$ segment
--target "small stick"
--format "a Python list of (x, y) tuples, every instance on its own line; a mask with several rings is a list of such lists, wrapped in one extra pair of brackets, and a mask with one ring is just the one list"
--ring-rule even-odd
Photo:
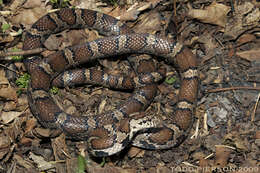
[(1, 51), (0, 53), (0, 57), (12, 56), (21, 55), (27, 55), (38, 54), (46, 50), (45, 48), (35, 48), (37, 49), (26, 50), (11, 52), (5, 52)]
[(0, 64), (0, 66), (1, 66), (9, 70), (10, 71), (15, 72), (13, 73), (19, 74), (19, 73), (12, 69), (11, 69), (8, 67), (2, 64)]
[(254, 109), (251, 116), (251, 122), (254, 122), (255, 118), (256, 111), (260, 98), (260, 93), (259, 93), (257, 98), (256, 103), (254, 107)]
[(242, 86), (238, 86), (240, 87), (236, 87), (224, 88), (220, 88), (207, 90), (206, 93), (219, 92), (233, 90), (239, 90), (243, 89), (250, 90), (259, 90), (260, 92), (260, 87), (252, 87)]

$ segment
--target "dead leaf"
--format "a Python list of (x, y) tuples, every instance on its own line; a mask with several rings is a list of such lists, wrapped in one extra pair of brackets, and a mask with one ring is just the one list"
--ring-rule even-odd
[(192, 158), (195, 160), (200, 160), (206, 157), (204, 153), (202, 152), (194, 152), (196, 153), (192, 154)]
[(215, 38), (212, 37), (212, 34), (207, 31), (206, 31), (198, 38), (198, 42), (203, 43), (205, 47), (205, 52), (207, 56), (210, 52), (215, 53), (211, 51), (217, 50), (215, 49), (218, 47), (216, 42)]
[(255, 139), (260, 139), (260, 131), (256, 131), (255, 135)]
[(23, 111), (28, 108), (28, 101), (27, 96), (23, 95), (19, 96), (17, 103), (16, 108), (15, 110), (18, 111), (22, 112)]
[(21, 6), (22, 6), (22, 4), (26, 1), (24, 0), (16, 0), (12, 1), (13, 2), (9, 5), (9, 9), (12, 11), (15, 11), (17, 9)]
[(120, 19), (122, 21), (135, 21), (138, 17), (138, 16), (140, 13), (141, 12), (136, 9), (131, 9), (133, 10), (127, 11), (124, 13), (120, 15), (121, 16), (117, 18)]
[(11, 18), (12, 22), (15, 24), (19, 25), (21, 24), (27, 27), (28, 28), (41, 17), (47, 13), (47, 10), (45, 8), (37, 7), (36, 8), (23, 10), (19, 11), (19, 13), (15, 16)]
[(106, 5), (102, 2), (98, 2), (94, 0), (76, 0), (78, 1), (74, 1), (70, 2), (72, 6), (74, 6), (78, 8), (90, 9), (92, 10), (99, 11), (103, 10), (98, 6), (104, 6)]
[(236, 43), (237, 43), (237, 46), (243, 45), (244, 44), (255, 40), (257, 38), (252, 34), (244, 34), (240, 37), (239, 37)]
[(145, 152), (146, 151), (136, 147), (131, 147), (128, 152), (128, 157), (132, 158), (137, 157), (143, 157)]
[(260, 12), (259, 8), (255, 8), (254, 10), (249, 13), (249, 14), (245, 16), (243, 24), (244, 26), (251, 25), (257, 25), (260, 19)]
[(26, 1), (23, 6), (23, 7), (28, 9), (31, 8), (40, 7), (41, 5), (45, 5), (44, 4), (42, 0), (26, 0)]
[(251, 29), (257, 26), (260, 19), (260, 14), (259, 9), (255, 9), (255, 5), (250, 2), (244, 2), (244, 3), (237, 5), (235, 2), (234, 8), (234, 12), (233, 16), (228, 22), (225, 28), (224, 37), (227, 39), (235, 39), (239, 36), (246, 31)]
[(0, 97), (2, 97), (8, 100), (18, 101), (17, 100), (17, 94), (15, 89), (11, 87), (7, 87), (9, 88), (1, 88), (0, 91)]
[(215, 166), (225, 167), (227, 164), (231, 151), (232, 150), (224, 146), (216, 146), (216, 155)]
[(138, 21), (138, 25), (134, 28), (137, 33), (149, 33), (154, 34), (154, 33), (163, 29), (162, 26), (162, 18), (161, 14), (157, 12), (152, 12), (154, 13), (148, 13), (143, 15), (139, 17)]
[(10, 138), (2, 133), (0, 135), (0, 157), (1, 161), (2, 159), (9, 151), (10, 145), (11, 143)]
[(27, 146), (31, 146), (33, 141), (33, 139), (32, 138), (28, 138), (23, 136), (20, 140), (20, 144)]
[(260, 56), (259, 58), (260, 53), (260, 49), (252, 49), (254, 50), (243, 51), (235, 53), (242, 58), (243, 58), (249, 61), (260, 61)]
[(45, 138), (51, 137), (55, 137), (60, 134), (60, 131), (58, 130), (51, 129), (39, 128), (35, 128), (33, 132), (34, 134), (40, 138), (47, 137)]
[(4, 106), (3, 110), (7, 112), (10, 111), (14, 110), (15, 109), (17, 104), (15, 103), (17, 102), (11, 101), (7, 102), (4, 104)]
[(132, 168), (127, 169), (127, 168), (114, 167), (114, 166), (105, 165), (105, 167), (100, 167), (89, 165), (88, 164), (87, 171), (87, 172), (92, 173), (109, 173), (107, 172), (112, 173), (136, 173), (136, 170)]
[(133, 21), (137, 19), (139, 14), (143, 11), (148, 9), (152, 9), (156, 7), (157, 5), (161, 0), (153, 0), (150, 2), (142, 2), (133, 4), (132, 6), (118, 17), (117, 18), (124, 21)]
[(243, 140), (241, 137), (237, 132), (232, 132), (228, 134), (224, 137), (224, 141), (225, 139), (226, 143), (230, 144), (229, 143), (231, 144), (228, 146), (235, 146), (236, 148), (237, 149), (243, 151), (249, 151), (249, 147), (248, 149), (249, 143), (248, 145), (247, 141)]
[(217, 3), (214, 1), (211, 5), (205, 8), (205, 10), (197, 9), (190, 9), (188, 13), (188, 16), (195, 18), (201, 21), (201, 22), (213, 24), (218, 25), (224, 27), (225, 27), (227, 20), (227, 14), (230, 10), (230, 7), (227, 6), (223, 4)]
[(199, 158), (199, 165), (201, 168), (205, 167), (209, 167), (210, 163), (210, 160), (206, 159), (202, 157), (203, 158)]
[(5, 72), (2, 68), (0, 71), (0, 85), (9, 85), (9, 82), (5, 75)]
[(24, 158), (18, 155), (19, 154), (14, 154), (13, 159), (21, 166), (29, 170), (30, 170), (34, 168), (33, 164), (28, 161), (23, 159)]
[(33, 118), (26, 121), (25, 131), (25, 134), (29, 133), (36, 127), (37, 123), (36, 119)]
[(37, 168), (41, 171), (49, 170), (53, 168), (54, 170), (55, 166), (56, 165), (54, 165), (49, 162), (45, 161), (43, 157), (39, 156), (36, 155), (31, 152), (29, 154), (29, 158), (33, 160), (35, 164), (36, 163), (37, 164)]
[(12, 111), (6, 112), (3, 111), (1, 116), (1, 120), (2, 119), (4, 124), (7, 124), (14, 120), (14, 119), (18, 117), (23, 113), (21, 112)]
[(65, 134), (63, 134), (61, 135), (56, 138), (52, 139), (52, 147), (54, 154), (53, 152), (55, 159), (56, 160), (62, 160), (66, 158), (66, 157), (70, 158), (72, 157), (67, 145), (66, 146), (65, 138)]

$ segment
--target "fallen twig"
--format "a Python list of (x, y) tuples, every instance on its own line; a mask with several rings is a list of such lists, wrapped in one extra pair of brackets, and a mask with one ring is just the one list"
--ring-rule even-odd
[(244, 86), (240, 86), (238, 87), (234, 87), (224, 88), (220, 88), (214, 89), (206, 90), (206, 93), (219, 92), (227, 91), (232, 90), (243, 90), (241, 89), (246, 90), (259, 90), (260, 92), (260, 87), (250, 87)]
[(2, 51), (0, 53), (0, 58), (10, 56), (23, 55), (27, 55), (38, 54), (46, 50), (45, 48), (35, 48), (37, 49), (25, 50), (11, 52), (10, 50), (10, 52), (6, 52)]

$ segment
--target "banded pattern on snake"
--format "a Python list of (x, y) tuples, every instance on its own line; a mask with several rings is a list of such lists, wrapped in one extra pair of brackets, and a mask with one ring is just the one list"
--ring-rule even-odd
[[(139, 34), (131, 33), (130, 29), (119, 21), (112, 17), (104, 14), (89, 10), (83, 9), (61, 9), (61, 10), (47, 14), (32, 25), (31, 29), (26, 32), (23, 49), (27, 50), (42, 47), (44, 42), (50, 34), (56, 33), (69, 28), (82, 28), (86, 27), (95, 29), (106, 35), (114, 35), (80, 45), (69, 47), (50, 55), (43, 59), (37, 56), (31, 57), (24, 61), (26, 67), (31, 76), (31, 80), (28, 90), (28, 97), (31, 110), (33, 114), (44, 127), (62, 129), (64, 133), (75, 138), (88, 141), (89, 147), (89, 151), (95, 156), (99, 157), (111, 155), (119, 152), (130, 144), (143, 148), (152, 149), (170, 148), (181, 142), (187, 134), (193, 122), (193, 111), (196, 101), (199, 82), (196, 58), (189, 49), (184, 46), (179, 42), (175, 42), (149, 34)], [(181, 86), (178, 98), (177, 111), (168, 119), (163, 121), (156, 117), (144, 114), (143, 112), (151, 102), (156, 93), (156, 84), (153, 84), (153, 78), (161, 78), (165, 72), (163, 68), (159, 68), (158, 72), (151, 75), (146, 74), (142, 76), (135, 80), (131, 80), (123, 78), (115, 78), (116, 82), (113, 85), (114, 80), (107, 81), (103, 73), (98, 72), (94, 73), (89, 71), (80, 71), (82, 77), (88, 79), (96, 79), (100, 82), (109, 86), (139, 86), (128, 100), (116, 109), (107, 113), (95, 116), (73, 116), (66, 113), (57, 106), (51, 97), (48, 91), (52, 83), (53, 78), (65, 70), (76, 65), (89, 62), (97, 59), (125, 53), (142, 53), (154, 55), (162, 57), (177, 67), (181, 77)], [(70, 71), (59, 78), (57, 83), (64, 83), (70, 76)], [(137, 64), (139, 69), (146, 68), (141, 64)]]

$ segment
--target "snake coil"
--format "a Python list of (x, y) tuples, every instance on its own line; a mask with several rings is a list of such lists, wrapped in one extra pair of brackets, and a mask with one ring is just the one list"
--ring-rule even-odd
[[(120, 151), (130, 144), (140, 147), (150, 149), (161, 149), (173, 147), (184, 139), (193, 122), (193, 110), (197, 99), (198, 83), (198, 74), (196, 58), (189, 49), (184, 46), (179, 42), (175, 42), (149, 34), (138, 34), (132, 33), (128, 27), (113, 17), (97, 12), (85, 9), (68, 9), (66, 8), (46, 15), (41, 18), (26, 32), (23, 48), (25, 50), (43, 47), (43, 43), (51, 34), (59, 32), (66, 29), (77, 28), (88, 28), (95, 29), (106, 35), (115, 35), (93, 41), (80, 45), (69, 47), (54, 53), (43, 59), (38, 56), (30, 57), (24, 61), (26, 67), (31, 76), (31, 79), (28, 90), (28, 96), (30, 108), (33, 114), (44, 127), (51, 128), (58, 128), (68, 135), (78, 139), (87, 140), (89, 145), (89, 151), (95, 156), (99, 157), (111, 155)], [(76, 65), (89, 62), (97, 59), (125, 53), (142, 53), (154, 55), (165, 58), (168, 62), (173, 64), (177, 67), (181, 77), (181, 86), (178, 97), (177, 108), (174, 114), (167, 119), (163, 121), (156, 117), (146, 115), (142, 112), (148, 106), (155, 95), (157, 89), (155, 84), (143, 84), (147, 81), (150, 81), (166, 72), (160, 68), (154, 73), (144, 70), (145, 74), (141, 77), (137, 79), (114, 77), (109, 76), (103, 72), (94, 69), (65, 72), (62, 76), (57, 78), (57, 83), (65, 83), (75, 75), (80, 81), (85, 80), (96, 81), (111, 86), (119, 86), (132, 88), (136, 83), (143, 86), (136, 89), (131, 97), (123, 104), (116, 109), (100, 115), (94, 116), (73, 116), (64, 112), (55, 103), (48, 92), (51, 85), (53, 77), (67, 69)], [(137, 69), (146, 69), (143, 61), (139, 61), (142, 63), (137, 63)]]

